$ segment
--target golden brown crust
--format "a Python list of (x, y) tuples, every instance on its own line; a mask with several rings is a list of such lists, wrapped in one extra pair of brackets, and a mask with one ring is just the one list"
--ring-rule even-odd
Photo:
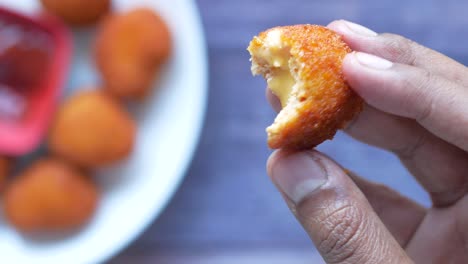
[(50, 12), (60, 17), (67, 23), (71, 25), (80, 26), (90, 25), (95, 23), (109, 11), (111, 2), (110, 0), (41, 0), (44, 7)]
[(67, 164), (59, 160), (51, 158), (45, 158), (36, 162), (25, 170), (22, 174), (15, 178), (12, 183), (8, 185), (5, 194), (5, 216), (12, 225), (19, 230), (25, 232), (29, 232), (53, 230), (61, 230), (79, 227), (88, 221), (93, 214), (97, 206), (99, 198), (99, 192), (97, 188), (90, 178), (82, 174), (74, 168)]
[(95, 43), (95, 57), (98, 69), (101, 73), (103, 77), (106, 89), (114, 95), (122, 98), (135, 99), (142, 99), (150, 92), (153, 82), (158, 76), (160, 68), (169, 58), (171, 51), (172, 42), (169, 30), (162, 18), (150, 9), (140, 8), (124, 14), (115, 14), (107, 18), (102, 24)]
[[(263, 32), (251, 42), (249, 50), (257, 50), (262, 46), (269, 31), (280, 29), (282, 33), (281, 42), (290, 47), (290, 54), (296, 60), (296, 64), (300, 65), (299, 77), (304, 83), (297, 96), (300, 103), (297, 108), (298, 116), (292, 120), (288, 120), (287, 125), (281, 126), (277, 129), (269, 129), (268, 143), (271, 148), (310, 149), (328, 139), (332, 139), (338, 129), (342, 128), (361, 111), (363, 104), (362, 100), (347, 84), (344, 79), (341, 68), (343, 59), (351, 50), (338, 34), (322, 26), (310, 25), (297, 25), (274, 28)], [(254, 61), (257, 54), (253, 53)]]
[(49, 140), (49, 146), (52, 152), (78, 165), (85, 167), (93, 167), (107, 165), (121, 160), (127, 157), (132, 151), (136, 134), (136, 125), (131, 117), (119, 103), (103, 91), (95, 90), (82, 91), (74, 95), (63, 103), (56, 116), (51, 128)]

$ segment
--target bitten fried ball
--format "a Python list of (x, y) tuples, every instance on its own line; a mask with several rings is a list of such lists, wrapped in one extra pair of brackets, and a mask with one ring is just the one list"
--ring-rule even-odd
[(122, 98), (131, 99), (142, 99), (150, 92), (153, 82), (158, 79), (161, 67), (168, 59), (170, 55), (172, 43), (169, 29), (161, 17), (152, 10), (144, 8), (140, 8), (123, 14), (116, 14), (107, 18), (103, 23), (97, 37), (95, 45), (95, 54), (97, 66), (103, 77), (106, 89), (114, 95)]
[(86, 223), (93, 215), (96, 209), (99, 199), (99, 192), (97, 188), (90, 178), (84, 175), (68, 164), (53, 158), (45, 158), (36, 162), (26, 169), (22, 174), (18, 175), (7, 188), (5, 194), (5, 215), (8, 221), (17, 229), (24, 232), (60, 231), (77, 228)]
[(125, 159), (132, 151), (136, 135), (136, 125), (132, 118), (120, 104), (113, 98), (105, 92), (97, 90), (87, 90), (78, 92), (65, 101), (58, 111), (55, 120), (52, 125), (49, 140), (49, 147), (52, 152), (82, 167), (93, 167), (110, 164)]
[(254, 75), (262, 75), (266, 80), (271, 91), (279, 98), (283, 108), (280, 112), (271, 126), (267, 128), (269, 146), (274, 149), (280, 148), (295, 149), (310, 149), (328, 139), (332, 139), (338, 129), (342, 128), (361, 111), (363, 104), (362, 99), (350, 89), (343, 76), (341, 68), (343, 59), (351, 50), (336, 33), (324, 27), (315, 25), (297, 25), (272, 28), (260, 34), (252, 40), (248, 49), (252, 57), (252, 71)]
[(9, 159), (4, 157), (0, 157), (0, 192), (3, 191), (10, 168), (10, 161)]
[(71, 25), (81, 26), (90, 25), (97, 22), (101, 18), (110, 10), (111, 0), (41, 0), (43, 6), (50, 12), (56, 15), (61, 18), (67, 23)]

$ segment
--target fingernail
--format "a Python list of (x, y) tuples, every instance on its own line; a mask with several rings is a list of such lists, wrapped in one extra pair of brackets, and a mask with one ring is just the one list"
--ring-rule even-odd
[(343, 21), (346, 25), (353, 33), (363, 36), (370, 37), (374, 37), (378, 35), (377, 33), (363, 26), (349, 21), (343, 20)]
[(372, 55), (365, 53), (359, 52), (355, 52), (354, 54), (356, 59), (361, 65), (374, 69), (381, 70), (385, 70), (391, 68), (393, 64), (392, 62), (382, 58)]
[(325, 170), (318, 159), (314, 157), (312, 153), (306, 152), (300, 152), (284, 157), (276, 163), (272, 170), (272, 179), (281, 191), (296, 204), (302, 201), (307, 196), (319, 188), (327, 182), (327, 175)]

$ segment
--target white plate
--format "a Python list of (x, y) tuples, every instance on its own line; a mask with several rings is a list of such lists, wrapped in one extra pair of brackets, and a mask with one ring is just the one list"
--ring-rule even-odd
[[(101, 172), (103, 191), (103, 198), (98, 211), (91, 223), (77, 233), (59, 238), (25, 238), (8, 226), (0, 219), (0, 263), (33, 263), (37, 264), (74, 263), (81, 264), (103, 262), (121, 250), (137, 237), (161, 212), (175, 191), (182, 179), (193, 154), (201, 130), (206, 100), (207, 80), (207, 65), (205, 45), (199, 16), (194, 2), (189, 0), (122, 0), (114, 1), (116, 9), (123, 10), (137, 6), (144, 6), (156, 9), (167, 21), (172, 31), (174, 40), (174, 53), (160, 84), (160, 90), (142, 107), (136, 110), (139, 126), (138, 140), (134, 153), (128, 162), (118, 167)], [(66, 94), (70, 94), (70, 88), (97, 83), (99, 79), (93, 68), (89, 53), (89, 42), (92, 38), (91, 32), (80, 32), (76, 34), (74, 63)], [(27, 12), (35, 12), (39, 7), (36, 0), (0, 0), (0, 4), (9, 6)]]

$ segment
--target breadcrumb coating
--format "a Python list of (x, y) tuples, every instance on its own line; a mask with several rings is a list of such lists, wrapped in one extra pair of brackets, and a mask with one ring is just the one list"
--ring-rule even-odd
[(362, 110), (363, 100), (349, 87), (344, 78), (341, 70), (343, 58), (352, 51), (338, 34), (322, 26), (312, 25), (295, 25), (293, 26), (276, 27), (261, 33), (251, 41), (248, 50), (252, 57), (252, 71), (254, 75), (261, 75), (266, 79), (271, 90), (280, 100), (283, 107), (273, 123), (267, 130), (269, 147), (276, 149), (280, 148), (293, 149), (310, 149), (328, 139), (332, 139), (338, 130), (343, 128), (350, 121)]

